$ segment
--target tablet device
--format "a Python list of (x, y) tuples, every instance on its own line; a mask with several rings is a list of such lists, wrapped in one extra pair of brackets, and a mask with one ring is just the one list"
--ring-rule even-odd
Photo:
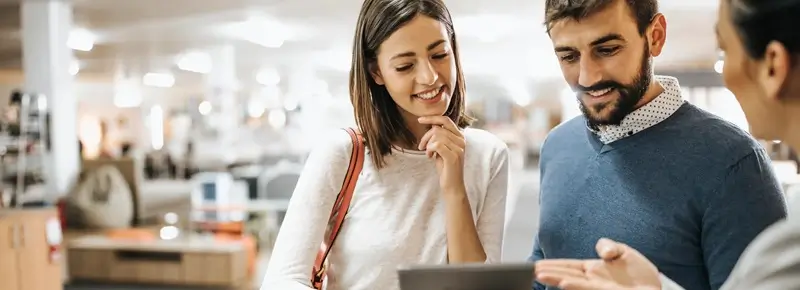
[(530, 290), (534, 282), (534, 267), (533, 263), (517, 264), (482, 264), (421, 265), (398, 268), (398, 273), (401, 290)]

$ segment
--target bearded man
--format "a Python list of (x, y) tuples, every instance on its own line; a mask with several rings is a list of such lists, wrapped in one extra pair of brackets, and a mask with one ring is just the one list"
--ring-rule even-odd
[[(658, 12), (658, 0), (546, 0), (545, 23), (565, 79), (575, 92), (583, 114), (554, 129), (548, 136), (541, 151), (540, 228), (534, 243), (532, 262), (544, 259), (588, 259), (596, 257), (594, 246), (600, 237), (615, 239), (637, 249), (657, 266), (660, 271), (688, 289), (718, 289), (727, 278), (743, 250), (763, 229), (786, 216), (786, 207), (781, 188), (773, 173), (768, 155), (751, 136), (731, 123), (684, 101), (677, 78), (653, 75), (652, 60), (662, 53), (667, 34), (666, 18)], [(547, 289), (542, 284), (534, 283), (534, 289)]]

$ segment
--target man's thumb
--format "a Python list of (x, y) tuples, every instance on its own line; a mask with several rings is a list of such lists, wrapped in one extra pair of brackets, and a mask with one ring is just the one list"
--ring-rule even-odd
[(624, 251), (624, 245), (609, 239), (605, 238), (601, 238), (596, 245), (596, 250), (599, 257), (604, 260), (609, 261), (619, 259), (623, 255)]

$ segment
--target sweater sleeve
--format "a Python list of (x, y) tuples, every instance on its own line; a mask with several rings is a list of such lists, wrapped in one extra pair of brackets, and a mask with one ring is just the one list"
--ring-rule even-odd
[(786, 217), (787, 211), (782, 189), (773, 173), (769, 159), (763, 149), (755, 149), (728, 169), (727, 174), (710, 202), (703, 215), (701, 241), (705, 263), (711, 289), (719, 289), (723, 284), (730, 274), (740, 256), (748, 245), (765, 229), (774, 223)]
[(496, 263), (500, 262), (502, 253), (502, 245), (504, 232), (506, 203), (509, 179), (509, 171), (508, 148), (504, 146), (495, 156), (491, 172), (492, 172), (487, 190), (482, 212), (477, 220), (476, 228), (487, 258), (485, 263)]
[(329, 142), (322, 142), (310, 153), (289, 203), (287, 212), (276, 240), (261, 289), (305, 290), (313, 289), (310, 284), (311, 271), (325, 231), (328, 218), (336, 197), (341, 188), (349, 162), (352, 146), (350, 137), (344, 131), (329, 138)]
[(798, 271), (800, 266), (800, 221), (791, 216), (789, 219), (778, 222), (762, 233), (748, 248), (745, 252), (722, 289), (727, 290), (745, 290), (749, 289), (772, 290), (796, 289), (800, 282)]

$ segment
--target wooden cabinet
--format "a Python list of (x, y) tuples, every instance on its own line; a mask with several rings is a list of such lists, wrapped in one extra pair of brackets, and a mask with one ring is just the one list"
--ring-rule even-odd
[(237, 289), (248, 284), (248, 263), (245, 245), (241, 243), (210, 240), (200, 237), (187, 237), (175, 240), (130, 241), (110, 239), (104, 236), (88, 236), (69, 241), (68, 266), (70, 281), (79, 281), (129, 284), (127, 283), (173, 285)]
[[(2, 209), (0, 213), (0, 289), (7, 290), (59, 290), (63, 289), (61, 262), (60, 258), (51, 259), (51, 248), (48, 239), (48, 223), (52, 226), (59, 223), (56, 210), (45, 209), (25, 210), (8, 210)], [(51, 238), (53, 233), (51, 228)]]

